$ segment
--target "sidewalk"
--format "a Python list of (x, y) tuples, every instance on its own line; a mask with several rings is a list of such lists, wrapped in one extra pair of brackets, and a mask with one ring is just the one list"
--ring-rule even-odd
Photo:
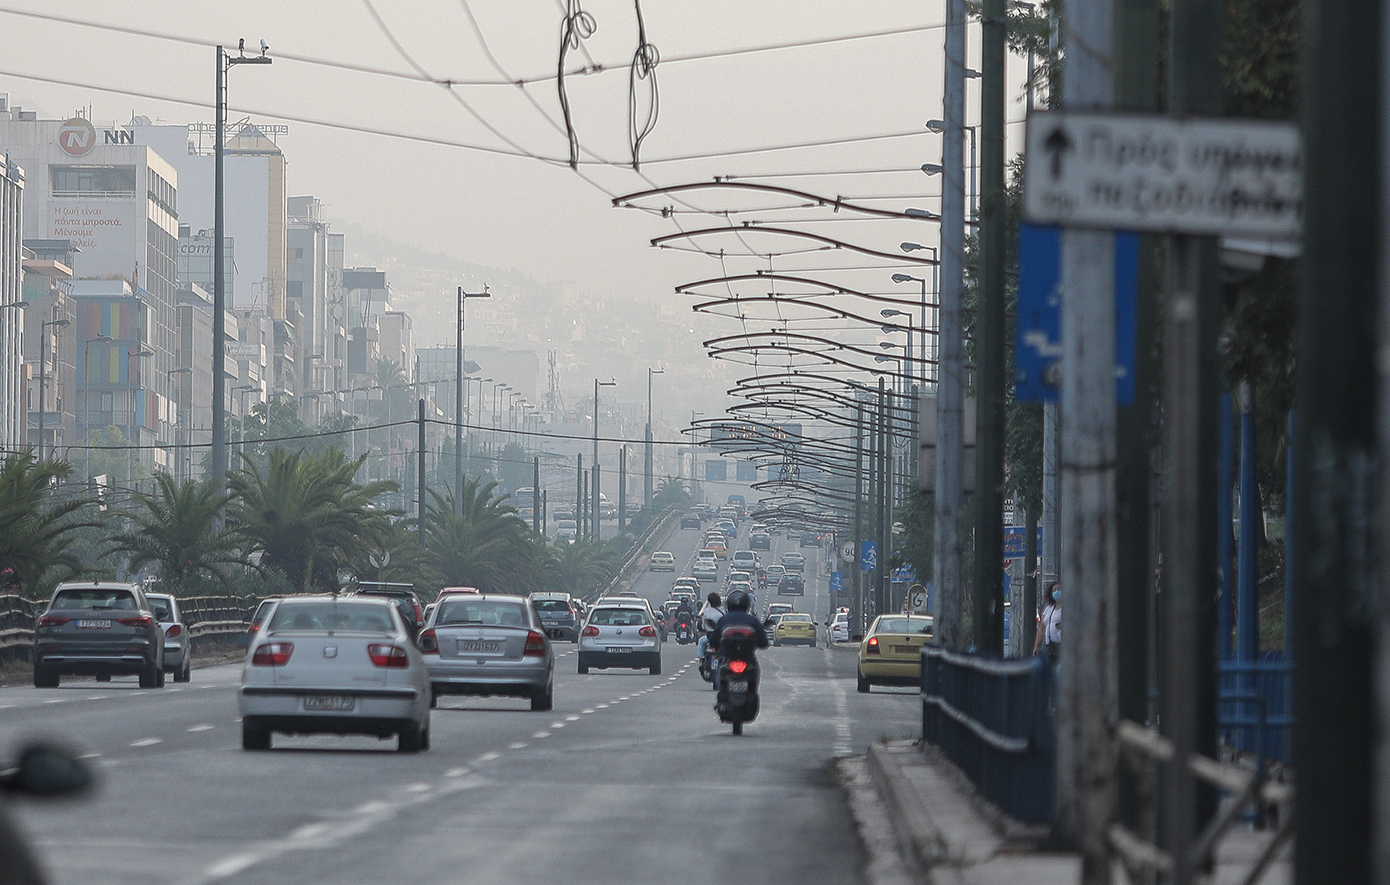
[[(925, 752), (912, 740), (893, 740), (871, 745), (867, 756), (841, 760), (841, 772), (870, 857), (866, 876), (873, 885), (925, 882), (934, 885), (1073, 885), (1079, 881), (1080, 861), (1076, 854), (1044, 851), (1040, 848), (1047, 828), (1026, 825), (1006, 818), (979, 796), (962, 773), (929, 747)], [(1228, 834), (1219, 851), (1215, 884), (1242, 882), (1253, 858), (1270, 834), (1238, 829)], [(1275, 885), (1292, 882), (1292, 851), (1286, 845), (1259, 883)], [(1112, 881), (1118, 885), (1129, 881), (1117, 861)]]

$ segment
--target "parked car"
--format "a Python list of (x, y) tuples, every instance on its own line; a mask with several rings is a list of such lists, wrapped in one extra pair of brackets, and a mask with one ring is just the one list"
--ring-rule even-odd
[(424, 624), (423, 608), (412, 584), (380, 582), (360, 582), (353, 595), (387, 598), (396, 606), (413, 642), (418, 635)]
[(647, 668), (652, 676), (661, 674), (661, 643), (660, 636), (649, 607), (635, 603), (610, 600), (597, 602), (590, 612), (581, 633), (578, 654), (578, 674), (587, 674), (591, 668), (605, 669), (611, 667), (640, 669)]
[(440, 694), (528, 697), (533, 711), (547, 711), (553, 708), (554, 653), (536, 609), (522, 596), (484, 594), (452, 597), (441, 602), (419, 639), (430, 681), (430, 705), (434, 707)]
[(270, 750), (273, 733), (304, 734), (320, 733), (365, 734), (385, 738), (396, 735), (400, 752), (416, 752), (429, 746), (430, 681), (425, 664), (393, 599), (365, 594), (352, 596), (312, 595), (284, 598), (275, 605), (268, 622), (257, 632), (245, 663), (238, 700), (242, 723), (242, 745), (245, 750)]
[(656, 551), (651, 554), (649, 562), (649, 569), (652, 571), (674, 571), (676, 566), (675, 555), (668, 551)]
[(555, 593), (534, 593), (529, 597), (547, 635), (552, 639), (577, 643), (581, 617), (569, 593), (559, 592)]
[(805, 564), (805, 556), (798, 552), (788, 552), (782, 556), (782, 565), (789, 571), (804, 572)]
[(841, 610), (836, 612), (828, 624), (830, 642), (849, 642), (851, 638), (849, 615), (848, 610)]
[(778, 616), (773, 632), (773, 644), (778, 646), (793, 644), (805, 644), (811, 646), (816, 646), (817, 633), (815, 624), (810, 614), (795, 612), (788, 612)]
[(142, 688), (162, 687), (165, 683), (163, 631), (141, 586), (130, 582), (62, 582), (56, 587), (49, 606), (36, 622), (33, 652), (33, 683), (38, 688), (57, 688), (63, 675), (90, 675), (104, 681), (116, 675), (137, 675)]
[(172, 596), (165, 594), (146, 594), (164, 637), (164, 658), (163, 665), (166, 673), (172, 673), (175, 682), (189, 682), (191, 678), (191, 640), (176, 599)]
[(857, 692), (868, 693), (873, 684), (890, 685), (919, 685), (921, 678), (921, 647), (933, 634), (933, 620), (932, 616), (885, 614), (875, 618), (861, 644), (858, 657), (857, 676)]

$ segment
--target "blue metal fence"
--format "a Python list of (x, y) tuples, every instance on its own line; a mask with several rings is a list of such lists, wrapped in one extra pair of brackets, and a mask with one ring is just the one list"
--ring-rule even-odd
[(1004, 660), (950, 651), (936, 646), (923, 647), (921, 686), (923, 739), (938, 746), (970, 778), (984, 797), (1014, 818), (1031, 823), (1050, 822), (1053, 812), (1055, 777), (1052, 668), (1045, 658)]
[(1236, 749), (1287, 762), (1291, 761), (1290, 731), (1293, 721), (1291, 705), (1291, 668), (1280, 652), (1266, 652), (1260, 659), (1253, 661), (1228, 660), (1219, 662), (1218, 726), (1222, 742)]

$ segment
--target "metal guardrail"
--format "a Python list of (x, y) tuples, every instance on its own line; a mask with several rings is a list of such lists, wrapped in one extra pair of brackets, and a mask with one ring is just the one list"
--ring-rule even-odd
[(1051, 712), (1053, 676), (1050, 664), (1043, 658), (1002, 660), (947, 650), (935, 645), (922, 647), (921, 699), (923, 739), (938, 746), (970, 779), (985, 798), (1015, 819), (1028, 823), (1045, 823), (1052, 820), (1055, 784), (1054, 724)]
[(1224, 661), (1218, 662), (1218, 727), (1222, 742), (1236, 750), (1256, 754), (1262, 762), (1266, 758), (1291, 762), (1291, 746), (1290, 737), (1293, 720), (1291, 705), (1292, 666), (1279, 654), (1268, 654), (1259, 660), (1247, 662)]
[(629, 578), (634, 566), (650, 553), (649, 548), (655, 538), (669, 530), (671, 521), (678, 516), (677, 508), (668, 508), (655, 518), (644, 533), (636, 539), (627, 552), (611, 580), (602, 588), (590, 596), (587, 601), (596, 600), (616, 591)]
[[(230, 596), (206, 596), (179, 598), (178, 602), (190, 637), (237, 634), (245, 629), (259, 600), (253, 597), (246, 598)], [(2, 595), (0, 599), (0, 651), (9, 656), (28, 653), (34, 642), (34, 629), (38, 615), (46, 608), (46, 601), (37, 602), (15, 595)]]

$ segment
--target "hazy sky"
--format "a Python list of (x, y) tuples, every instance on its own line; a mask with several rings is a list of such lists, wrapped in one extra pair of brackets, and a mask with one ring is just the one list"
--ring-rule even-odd
[[(405, 0), (201, 3), (138, 0), (91, 2), (0, 0), (0, 9), (25, 9), (204, 42), (268, 41), (274, 65), (233, 69), (230, 86), (231, 115), (275, 123), (278, 115), (487, 148), (493, 152), (329, 128), (289, 119), (290, 133), (279, 141), (290, 162), (290, 193), (318, 195), (331, 218), (474, 261), (633, 300), (690, 298), (671, 293), (676, 284), (755, 268), (797, 270), (836, 265), (840, 286), (911, 297), (888, 278), (901, 267), (840, 252), (790, 255), (809, 246), (786, 238), (703, 237), (700, 246), (727, 252), (724, 260), (649, 247), (651, 237), (730, 224), (728, 217), (688, 213), (668, 217), (611, 208), (611, 195), (725, 175), (751, 176), (803, 172), (861, 173), (761, 180), (897, 210), (912, 206), (936, 209), (939, 181), (918, 171), (923, 162), (940, 162), (940, 139), (922, 125), (941, 114), (941, 2), (836, 3), (783, 0), (643, 1), (646, 37), (658, 50), (659, 119), (643, 146), (641, 175), (628, 168), (628, 68), (638, 41), (632, 0), (585, 0), (596, 31), (568, 56), (567, 68), (595, 63), (602, 71), (566, 78), (582, 163), (579, 174), (569, 168), (554, 77), (565, 0)], [(94, 120), (126, 122), (134, 112), (163, 122), (211, 121), (214, 61), (211, 48), (0, 13), (0, 87), (13, 102), (56, 118), (90, 105)], [(898, 255), (901, 240), (936, 243), (934, 223), (856, 219), (848, 213), (776, 211), (795, 203), (784, 198), (704, 192), (649, 202), (683, 210), (759, 209), (731, 219), (769, 223), (814, 218), (800, 228)], [(732, 50), (908, 28), (907, 34), (708, 58)], [(910, 133), (840, 146), (729, 154), (756, 148)], [(396, 78), (295, 61), (292, 54), (402, 73)], [(199, 107), (105, 92), (91, 86), (184, 99)], [(418, 80), (417, 67), (434, 79), (493, 81), (450, 88)], [(401, 56), (372, 16), (373, 8), (411, 59)], [(733, 323), (708, 320), (708, 336), (737, 330)], [(1019, 87), (1013, 87), (1008, 117), (1022, 119)], [(778, 255), (752, 260), (735, 257), (749, 247)], [(42, 83), (19, 75), (69, 80), (83, 87)], [(470, 22), (470, 9), (487, 43), (484, 48)], [(532, 86), (491, 85), (525, 78)], [(970, 63), (979, 57), (972, 28)], [(725, 155), (677, 162), (675, 157)]]

